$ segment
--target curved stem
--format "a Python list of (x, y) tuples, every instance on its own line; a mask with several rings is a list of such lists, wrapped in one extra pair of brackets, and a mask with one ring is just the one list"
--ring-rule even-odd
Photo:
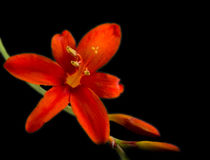
[(3, 45), (1, 38), (0, 39), (0, 51), (2, 54), (2, 55), (6, 61), (9, 57), (10, 57), (7, 52)]
[(120, 157), (121, 159), (122, 160), (129, 160), (129, 159), (122, 148), (121, 149), (120, 145), (117, 144), (115, 149)]

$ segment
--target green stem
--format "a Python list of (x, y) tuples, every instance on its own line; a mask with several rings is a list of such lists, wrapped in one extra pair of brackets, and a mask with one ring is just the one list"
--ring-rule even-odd
[(129, 160), (129, 159), (122, 148), (121, 149), (120, 145), (117, 144), (115, 149), (120, 157), (121, 159), (122, 160)]
[[(29, 86), (40, 94), (43, 95), (46, 93), (46, 90), (41, 87), (41, 86), (33, 84), (27, 82), (26, 84), (30, 85)], [(129, 160), (126, 155), (123, 149), (117, 144), (116, 148), (115, 149), (119, 156), (120, 156), (121, 160)], [(5, 60), (7, 60), (10, 56), (7, 52), (2, 42), (1, 37), (0, 39), (0, 52)], [(72, 110), (71, 106), (68, 105), (68, 106), (63, 110), (67, 113), (72, 116), (76, 116), (75, 115)]]
[[(41, 87), (39, 85), (35, 85), (27, 82), (28, 85), (36, 91), (42, 95), (44, 95), (46, 92), (46, 90), (45, 90)], [(75, 116), (72, 110), (71, 106), (67, 105), (69, 106), (66, 106), (65, 110), (64, 108), (64, 111), (72, 116)]]
[(9, 57), (10, 57), (7, 52), (3, 45), (1, 38), (0, 39), (0, 51), (2, 54), (2, 55), (6, 61)]
[(46, 93), (46, 90), (45, 90), (41, 87), (38, 85), (33, 84), (26, 82), (29, 86), (40, 94), (43, 95)]

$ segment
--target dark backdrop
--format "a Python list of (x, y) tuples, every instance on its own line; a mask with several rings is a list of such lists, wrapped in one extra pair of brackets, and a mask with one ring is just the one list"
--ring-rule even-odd
[[(44, 8), (35, 10), (25, 9), (24, 13), (14, 12), (10, 15), (3, 16), (0, 27), (0, 35), (9, 54), (13, 55), (24, 52), (34, 52), (52, 58), (50, 44), (51, 38), (55, 33), (59, 33), (66, 29), (70, 30), (78, 42), (87, 31), (99, 24), (107, 22), (112, 22), (120, 24), (122, 29), (122, 42), (119, 51), (107, 65), (99, 70), (110, 73), (120, 77), (122, 82), (125, 86), (125, 92), (116, 100), (102, 100), (110, 113), (124, 113), (132, 115), (151, 123), (159, 129), (161, 134), (161, 138), (149, 138), (136, 135), (117, 125), (111, 123), (111, 134), (116, 137), (129, 140), (154, 140), (167, 142), (175, 144), (179, 146), (184, 153), (187, 149), (185, 145), (188, 134), (186, 130), (187, 124), (187, 118), (185, 110), (189, 108), (188, 102), (189, 102), (188, 88), (189, 84), (187, 80), (188, 68), (186, 61), (187, 54), (185, 49), (187, 26), (185, 17), (175, 10), (171, 11), (171, 7), (159, 9), (155, 8), (136, 8), (132, 10), (121, 9), (111, 12), (107, 9), (104, 15), (97, 13), (88, 15), (88, 11), (74, 10), (70, 9), (64, 13), (57, 10), (50, 9), (46, 12)], [(117, 159), (117, 154), (108, 146), (98, 146), (92, 143), (78, 124), (75, 118), (63, 112), (58, 115), (37, 132), (33, 134), (27, 134), (24, 129), (25, 121), (27, 117), (42, 97), (23, 82), (16, 79), (11, 76), (1, 67), (0, 72), (1, 78), (1, 130), (2, 138), (6, 140), (2, 145), (4, 146), (4, 152), (9, 151), (7, 155), (14, 154), (18, 156), (26, 157), (61, 156), (70, 159)], [(153, 157), (167, 158), (179, 156), (181, 154), (147, 153), (137, 150), (130, 150), (126, 153), (133, 159), (141, 159), (143, 155), (148, 158)], [(2, 67), (4, 60), (0, 57), (0, 64)]]

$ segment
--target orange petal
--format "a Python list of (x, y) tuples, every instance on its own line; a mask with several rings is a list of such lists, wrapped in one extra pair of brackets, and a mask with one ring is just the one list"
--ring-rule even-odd
[(46, 57), (35, 54), (20, 54), (11, 57), (5, 62), (4, 67), (7, 71), (15, 77), (22, 80), (35, 84), (42, 85), (59, 85), (64, 83), (65, 74), (63, 70), (57, 63)]
[(84, 76), (81, 81), (81, 83), (87, 86), (87, 87), (92, 89), (99, 97), (104, 98), (116, 98), (120, 96), (120, 95), (124, 90), (124, 89), (123, 85), (119, 84), (120, 80), (120, 79), (112, 75), (104, 73), (95, 73), (94, 75), (90, 76)]
[(40, 129), (44, 124), (45, 123), (52, 119), (52, 118), (60, 112), (68, 105), (70, 96), (69, 90), (67, 87), (63, 86), (57, 86), (59, 87), (54, 87), (47, 91), (43, 98), (42, 98), (37, 106), (29, 116), (26, 122), (26, 126), (25, 127), (27, 132), (32, 133)]
[(180, 151), (179, 147), (178, 147), (175, 145), (167, 143), (161, 142), (157, 142), (145, 141), (141, 141), (136, 143), (137, 147), (144, 150), (153, 151), (173, 151), (178, 152)]
[(72, 48), (73, 49), (75, 49), (76, 43), (72, 35), (69, 31), (65, 30), (60, 34), (57, 34), (53, 36), (51, 43), (51, 44), (53, 55), (56, 60), (65, 70), (71, 74), (75, 72), (77, 68), (72, 65), (71, 62), (72, 61), (76, 61), (77, 59), (71, 54), (67, 52), (67, 48), (68, 46)]
[(121, 30), (119, 25), (112, 23), (107, 23), (98, 26), (87, 33), (82, 39), (79, 44), (77, 48), (78, 53), (82, 56), (84, 66), (87, 67), (90, 72), (94, 72), (101, 67), (107, 63), (113, 56), (117, 51), (119, 47), (121, 39)]
[(98, 144), (105, 143), (108, 141), (110, 131), (109, 126), (108, 114), (103, 104), (99, 98), (94, 92), (87, 88), (83, 87), (78, 87), (74, 90), (73, 90), (70, 98), (70, 102), (72, 106), (73, 112), (74, 112), (76, 116), (78, 121), (83, 128), (94, 143)]
[(146, 122), (131, 116), (123, 114), (109, 114), (109, 119), (114, 122), (123, 126), (133, 132), (141, 135), (150, 136), (160, 136), (160, 134), (158, 130), (153, 126), (150, 124)]

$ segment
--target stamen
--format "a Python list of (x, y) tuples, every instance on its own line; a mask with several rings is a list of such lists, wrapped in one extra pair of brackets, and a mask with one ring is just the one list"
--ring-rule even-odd
[(99, 46), (94, 47), (93, 45), (91, 48), (94, 52), (95, 54), (99, 54), (98, 53)]
[(76, 50), (75, 50), (69, 46), (66, 47), (67, 52), (71, 54), (72, 56), (76, 57), (77, 55), (77, 54)]
[(78, 61), (71, 61), (71, 64), (75, 67), (79, 67), (79, 65), (80, 65)]
[(86, 68), (84, 72), (85, 77), (86, 76), (90, 76), (90, 71)]

